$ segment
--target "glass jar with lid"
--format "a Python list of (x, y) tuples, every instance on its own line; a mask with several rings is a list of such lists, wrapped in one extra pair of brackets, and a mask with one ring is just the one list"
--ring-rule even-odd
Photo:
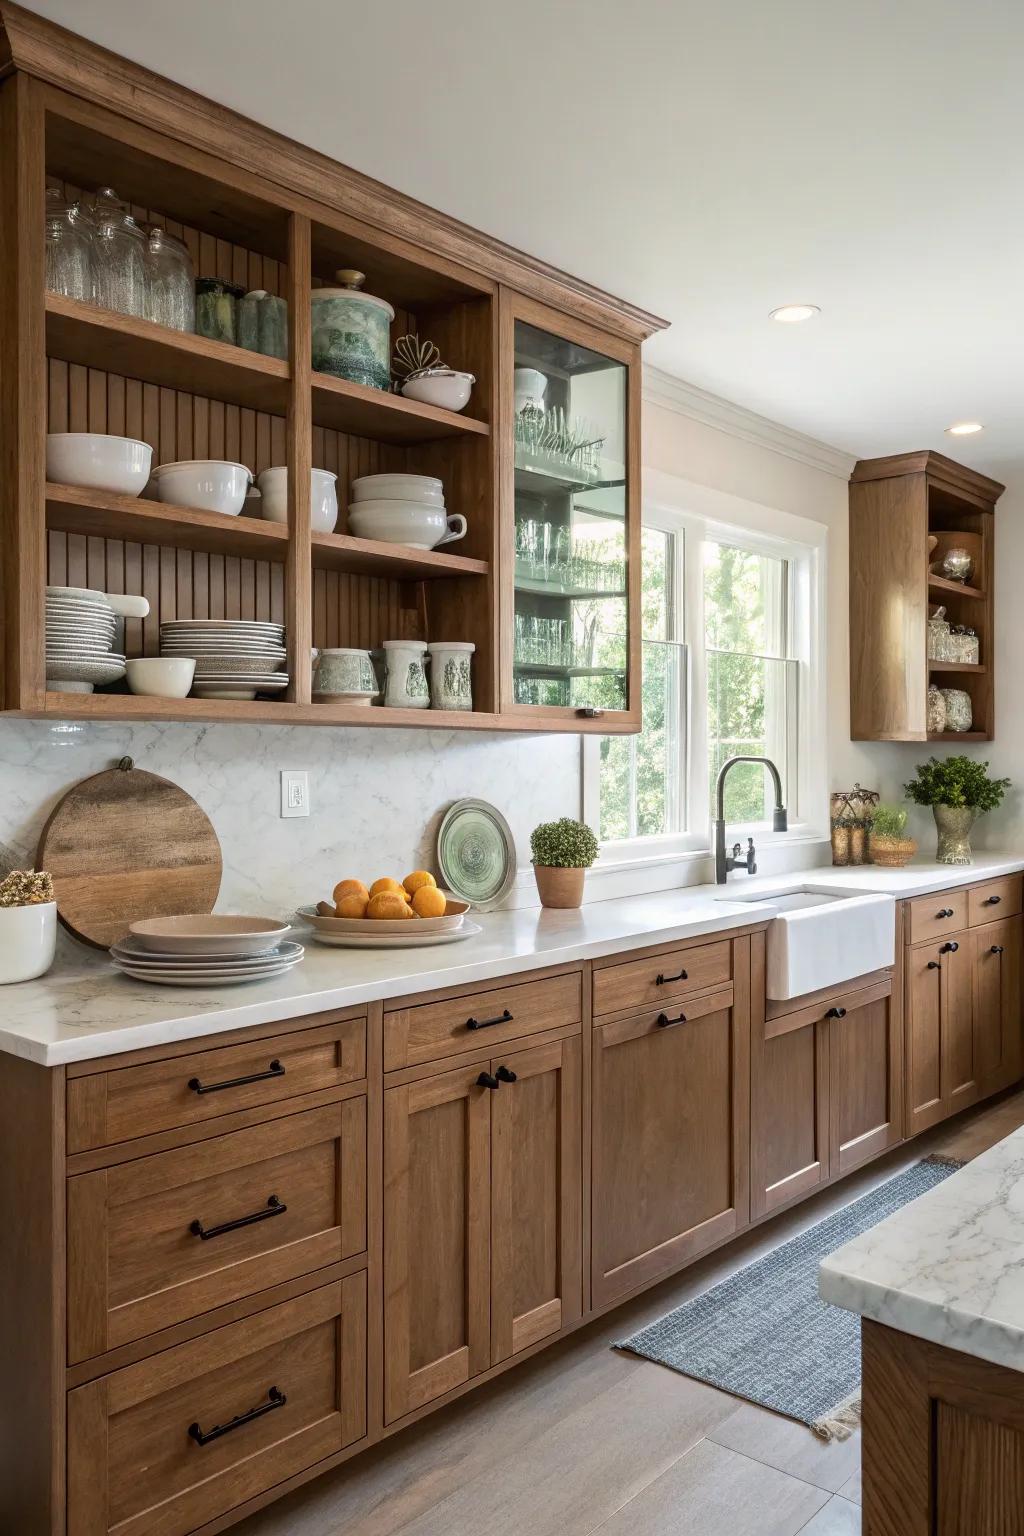
[(145, 318), (147, 310), (147, 262), (146, 237), (113, 189), (104, 186), (88, 202), (88, 211), (96, 228), (93, 239), (95, 296), (97, 304), (105, 308), (119, 313)]
[(977, 665), (980, 661), (980, 638), (972, 627), (966, 626), (963, 632), (963, 661), (970, 664)]
[(93, 247), (90, 224), (78, 202), (67, 201), (59, 188), (46, 188), (45, 224), (45, 282), (50, 292), (84, 302), (93, 302)]
[(195, 331), (195, 285), (192, 259), (184, 243), (166, 232), (161, 226), (153, 226), (149, 232), (147, 243), (146, 317), (152, 321), (179, 331), (190, 332)]
[(939, 606), (927, 622), (927, 660), (938, 662), (946, 662), (953, 659), (950, 653), (951, 631), (950, 622), (944, 617), (946, 608)]

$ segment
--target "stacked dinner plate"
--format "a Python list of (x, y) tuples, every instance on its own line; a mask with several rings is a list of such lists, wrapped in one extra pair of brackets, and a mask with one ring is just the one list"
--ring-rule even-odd
[(284, 626), (276, 623), (244, 620), (211, 620), (169, 620), (160, 625), (160, 647), (162, 657), (194, 657), (196, 665), (192, 694), (198, 698), (251, 700), (259, 693), (277, 693), (288, 687), (288, 675), (280, 670), (287, 658)]
[(109, 950), (116, 969), (135, 979), (165, 985), (204, 987), (271, 979), (290, 970), (304, 958), (303, 945), (285, 939), (291, 927), (276, 920), (215, 914), (148, 919), (130, 925), (128, 936)]
[(103, 592), (69, 587), (48, 587), (46, 595), (45, 664), (47, 687), (53, 691), (92, 693), (95, 685), (111, 684), (125, 675), (125, 656), (113, 649), (117, 626), (117, 617)]

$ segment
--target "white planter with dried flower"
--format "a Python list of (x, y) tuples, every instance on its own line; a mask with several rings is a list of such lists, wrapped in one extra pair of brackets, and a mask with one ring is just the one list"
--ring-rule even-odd
[(14, 870), (0, 882), (0, 985), (30, 980), (45, 973), (53, 963), (56, 941), (57, 911), (51, 876), (44, 872)]

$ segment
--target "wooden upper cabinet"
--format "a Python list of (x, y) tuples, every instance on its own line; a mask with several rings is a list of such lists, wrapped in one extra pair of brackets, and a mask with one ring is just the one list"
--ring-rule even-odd
[(504, 289), (500, 296), (500, 441), (501, 708), (524, 721), (566, 729), (638, 730), (640, 722), (640, 348), (633, 343)]
[[(851, 477), (849, 518), (851, 735), (854, 739), (889, 741), (944, 740), (945, 732), (930, 738), (927, 726), (927, 685), (964, 689), (972, 700), (973, 726), (969, 733), (950, 734), (948, 740), (990, 739), (994, 734), (994, 632), (993, 579), (995, 506), (1005, 487), (932, 451), (858, 462)], [(974, 628), (980, 641), (980, 663), (970, 665), (929, 658), (927, 618), (937, 605), (944, 605), (951, 623)], [(966, 547), (973, 561), (966, 584), (949, 580), (940, 574), (943, 554), (953, 546)]]
[(594, 1029), (593, 1086), (593, 1303), (598, 1307), (641, 1287), (740, 1229), (748, 1221), (749, 1013), (745, 1006), (734, 1006), (733, 987), (674, 1004), (670, 1011), (650, 1010)]
[[(6, 557), (0, 575), (0, 708), (56, 718), (230, 720), (463, 728), (637, 730), (639, 722), (639, 497), (640, 343), (664, 322), (234, 114), (5, 5), (0, 8), (7, 67), (0, 91), (0, 223), (14, 232), (0, 254), (0, 328), (6, 341), (0, 391), (0, 520)], [(72, 199), (112, 184), (140, 224), (163, 224), (186, 243), (198, 278), (225, 277), (283, 300), (288, 308), (288, 357), (274, 357), (99, 306), (87, 283), (70, 280), (47, 293), (44, 232), (47, 185)], [(242, 619), (286, 626), (288, 688), (267, 698), (146, 700), (121, 692), (68, 693), (45, 667), (44, 592), (47, 585), (105, 587), (149, 599), (150, 617), (126, 624), (126, 655), (155, 655), (164, 619)], [(289, 469), (287, 521), (221, 514), (46, 480), (45, 432), (98, 432), (147, 441), (155, 464), (205, 457)], [(365, 273), (365, 291), (393, 310), (388, 351), (409, 334), (433, 343), (448, 367), (475, 376), (470, 398), (460, 413), (394, 392), (383, 356), (373, 378), (342, 377), (330, 355), (313, 356), (311, 296), (343, 268)], [(310, 648), (375, 648), (392, 639), (472, 642), (472, 709), (378, 708), (317, 696)], [(425, 475), (442, 481), (447, 511), (466, 519), (461, 537), (430, 550), (386, 541), (348, 523), (353, 480), (373, 472)], [(334, 531), (313, 527), (310, 469), (334, 473), (340, 514)], [(522, 674), (513, 671), (515, 602), (529, 616), (557, 622), (534, 629)], [(516, 504), (534, 532), (527, 566), (516, 566)], [(531, 370), (533, 392), (526, 415), (516, 410), (516, 368)], [(578, 710), (605, 709), (597, 725)]]

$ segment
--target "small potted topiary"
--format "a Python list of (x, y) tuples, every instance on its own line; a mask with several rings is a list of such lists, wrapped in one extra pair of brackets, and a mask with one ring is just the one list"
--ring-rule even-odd
[(870, 858), (876, 865), (901, 868), (913, 857), (917, 850), (917, 842), (912, 838), (904, 835), (909, 814), (906, 809), (895, 805), (879, 804), (875, 810), (871, 824), (870, 841)]
[(581, 905), (586, 871), (599, 855), (598, 840), (589, 826), (571, 818), (563, 818), (557, 821), (541, 824), (531, 834), (531, 850), (536, 880), (542, 906), (554, 908), (575, 908)]
[(972, 825), (979, 815), (999, 805), (1011, 783), (1008, 778), (993, 779), (987, 774), (988, 764), (963, 756), (956, 756), (941, 760), (934, 758), (917, 767), (917, 777), (904, 786), (907, 796), (916, 804), (931, 806), (937, 829), (937, 862), (962, 865), (973, 862), (969, 836)]

